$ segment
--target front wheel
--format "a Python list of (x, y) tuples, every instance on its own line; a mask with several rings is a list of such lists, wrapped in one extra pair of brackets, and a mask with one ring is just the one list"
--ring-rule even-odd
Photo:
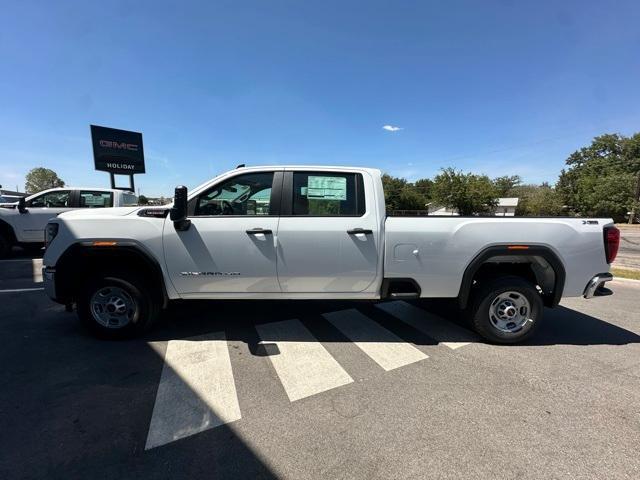
[(131, 274), (125, 274), (104, 275), (90, 282), (80, 295), (77, 304), (77, 311), (80, 321), (94, 334), (99, 337), (113, 339), (134, 337), (148, 330), (154, 322), (159, 313), (160, 308), (155, 295), (143, 280)]
[(8, 256), (9, 256), (10, 253), (12, 248), (12, 243), (9, 239), (7, 235), (0, 233), (0, 258), (4, 258)]
[(471, 321), (474, 328), (480, 335), (491, 342), (505, 344), (514, 344), (522, 341), (534, 333), (541, 322), (544, 308), (542, 299), (535, 286), (521, 277), (507, 276), (490, 281), (475, 293), (471, 308), (472, 317)]

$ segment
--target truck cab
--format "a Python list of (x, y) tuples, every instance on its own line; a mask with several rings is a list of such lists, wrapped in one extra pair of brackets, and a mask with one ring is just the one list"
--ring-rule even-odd
[(189, 196), (188, 207), (189, 228), (182, 231), (171, 227), (164, 230), (165, 251), (172, 253), (165, 256), (167, 272), (174, 287), (182, 297), (254, 294), (254, 295), (285, 294), (292, 297), (326, 296), (371, 297), (378, 291), (382, 262), (380, 240), (384, 226), (384, 213), (377, 204), (374, 183), (379, 174), (371, 175), (368, 170), (355, 171), (344, 168), (301, 168), (295, 169), (244, 169), (205, 187), (197, 189)]

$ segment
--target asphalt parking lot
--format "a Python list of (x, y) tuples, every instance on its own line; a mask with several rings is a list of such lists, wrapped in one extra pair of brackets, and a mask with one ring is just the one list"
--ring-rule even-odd
[(614, 296), (592, 300), (570, 299), (549, 311), (538, 335), (523, 346), (496, 346), (483, 343), (440, 306), (394, 302), (383, 304), (332, 302), (228, 302), (175, 304), (154, 331), (139, 340), (117, 342), (99, 341), (89, 336), (63, 307), (49, 301), (39, 288), (38, 261), (25, 257), (0, 262), (0, 478), (120, 478), (365, 478), (608, 478), (640, 479), (640, 282), (613, 281)]

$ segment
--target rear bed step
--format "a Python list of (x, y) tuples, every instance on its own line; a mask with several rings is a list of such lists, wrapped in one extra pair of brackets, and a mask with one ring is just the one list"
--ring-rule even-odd
[(418, 298), (419, 294), (418, 293), (404, 292), (393, 292), (389, 294), (389, 297), (394, 298)]

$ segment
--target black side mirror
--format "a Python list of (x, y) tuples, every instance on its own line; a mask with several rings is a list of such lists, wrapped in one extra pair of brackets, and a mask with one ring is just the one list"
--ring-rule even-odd
[(18, 201), (18, 210), (21, 214), (23, 213), (27, 213), (28, 211), (26, 207), (25, 200), (25, 198), (24, 197), (20, 197)]
[(184, 186), (179, 186), (175, 188), (174, 199), (174, 204), (170, 212), (170, 219), (173, 221), (175, 229), (179, 231), (184, 231), (189, 229), (191, 222), (187, 218), (187, 210), (188, 206), (187, 197), (187, 188)]

